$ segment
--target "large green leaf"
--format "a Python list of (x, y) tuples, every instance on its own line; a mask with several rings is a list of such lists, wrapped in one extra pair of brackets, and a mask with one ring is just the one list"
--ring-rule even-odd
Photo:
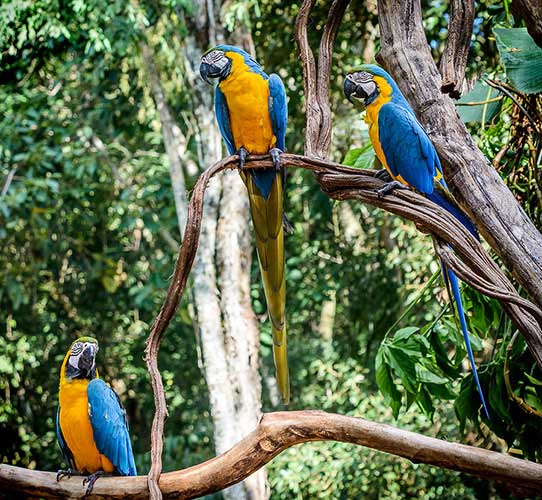
[[(483, 80), (478, 80), (471, 91), (456, 102), (457, 110), (461, 118), (464, 123), (479, 122), (485, 123), (493, 118), (499, 110), (502, 102), (499, 100), (494, 101), (499, 95), (499, 91), (486, 84)], [(474, 103), (481, 103), (476, 105)]]
[(508, 77), (515, 88), (520, 91), (528, 94), (542, 92), (542, 48), (538, 47), (525, 28), (495, 28), (494, 31), (496, 38), (498, 49)]

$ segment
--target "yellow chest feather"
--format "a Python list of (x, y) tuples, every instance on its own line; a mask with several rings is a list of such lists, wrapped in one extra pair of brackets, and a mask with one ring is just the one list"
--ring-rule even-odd
[(77, 470), (84, 473), (93, 473), (99, 470), (103, 470), (110, 473), (114, 471), (114, 466), (104, 455), (100, 454), (95, 444), (93, 432), (89, 416), (89, 408), (87, 390), (88, 380), (75, 380), (69, 381), (62, 378), (59, 393), (60, 414), (59, 419), (63, 437), (74, 458)]
[(377, 82), (380, 91), (378, 97), (366, 107), (365, 121), (369, 126), (369, 136), (378, 159), (389, 173), (389, 168), (386, 161), (385, 155), (381, 146), (379, 136), (378, 118), (381, 107), (391, 100), (391, 88), (383, 78), (378, 77), (374, 77), (375, 82)]
[(262, 76), (247, 69), (242, 56), (228, 51), (227, 55), (232, 59), (232, 69), (230, 75), (218, 85), (220, 89), (224, 93), (229, 111), (230, 125), (236, 149), (243, 147), (251, 154), (265, 154), (275, 145), (276, 141), (272, 128), (268, 105), (269, 93), (269, 87), (267, 81)]

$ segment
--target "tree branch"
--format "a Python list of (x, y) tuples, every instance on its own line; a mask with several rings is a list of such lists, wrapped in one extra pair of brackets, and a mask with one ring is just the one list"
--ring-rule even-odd
[[(498, 299), (513, 321), (522, 332), (538, 364), (542, 367), (542, 329), (542, 311), (536, 306), (518, 295), (513, 286), (475, 238), (466, 231), (459, 221), (445, 210), (415, 192), (404, 190), (397, 191), (383, 198), (378, 197), (375, 191), (385, 183), (374, 177), (374, 171), (355, 169), (321, 159), (284, 153), (281, 160), (290, 167), (305, 168), (318, 174), (318, 181), (326, 193), (337, 200), (356, 199), (387, 210), (415, 222), (418, 228), (435, 236), (438, 251), (445, 262), (463, 280), (481, 292)], [(153, 387), (157, 409), (152, 430), (152, 454), (154, 464), (155, 454), (160, 454), (164, 422), (167, 412), (157, 360), (160, 340), (182, 297), (197, 249), (202, 217), (204, 193), (211, 177), (221, 170), (237, 168), (238, 156), (232, 156), (216, 163), (202, 174), (195, 185), (188, 209), (188, 216), (184, 239), (181, 245), (174, 273), (165, 302), (152, 328), (147, 341), (146, 359)], [(273, 165), (268, 157), (251, 156), (248, 160), (250, 168), (269, 168)], [(453, 247), (460, 259), (444, 245), (438, 246), (440, 239)]]
[(448, 94), (453, 98), (458, 98), (461, 96), (473, 27), (475, 9), (474, 4), (474, 0), (451, 0), (451, 9), (448, 30), (448, 36), (440, 63), (440, 72), (442, 76), (441, 91)]
[[(362, 419), (317, 411), (292, 411), (265, 414), (256, 429), (228, 451), (201, 464), (179, 471), (161, 474), (160, 487), (165, 499), (179, 498), (186, 499), (195, 498), (221, 490), (242, 480), (263, 466), (287, 448), (303, 442), (331, 440), (365, 446), (406, 458), (415, 463), (424, 463), (472, 474), (485, 479), (495, 480), (526, 493), (538, 493), (542, 487), (542, 465), (484, 449), (445, 441)], [(83, 496), (85, 489), (79, 476), (57, 482), (55, 473), (29, 470), (8, 465), (0, 465), (0, 490), (21, 493), (31, 496), (46, 498), (75, 498)], [(114, 499), (134, 500), (147, 498), (146, 476), (130, 477), (102, 478), (96, 482), (89, 500)]]
[(296, 18), (295, 27), (295, 35), (302, 63), (306, 114), (305, 149), (305, 155), (324, 158), (328, 156), (331, 143), (332, 121), (332, 116), (329, 104), (329, 84), (333, 47), (340, 24), (350, 0), (334, 0), (330, 8), (329, 12), (320, 42), (317, 65), (308, 40), (307, 28), (311, 11), (314, 7), (315, 0), (304, 0)]

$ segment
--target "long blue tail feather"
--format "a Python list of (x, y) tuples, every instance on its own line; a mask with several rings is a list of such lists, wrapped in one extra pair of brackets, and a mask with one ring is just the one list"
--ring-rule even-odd
[(452, 292), (454, 301), (455, 301), (462, 331), (466, 346), (468, 355), (476, 384), (486, 417), (490, 419), (484, 396), (479, 379), (469, 337), (461, 296), (458, 279), (451, 269), (448, 269), (442, 264), (443, 273), (449, 284)]

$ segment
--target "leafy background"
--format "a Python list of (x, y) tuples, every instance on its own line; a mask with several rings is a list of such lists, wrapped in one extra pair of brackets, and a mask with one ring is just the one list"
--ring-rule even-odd
[[(168, 100), (183, 128), (190, 127), (191, 99), (179, 59), (193, 5), (190, 0), (169, 0), (133, 3), (117, 0), (37, 0), (33, 2), (3, 2), (0, 8), (0, 180), (0, 393), (1, 462), (54, 471), (62, 464), (54, 433), (59, 368), (68, 344), (79, 335), (97, 336), (101, 345), (98, 363), (102, 374), (120, 395), (128, 413), (137, 464), (143, 472), (148, 465), (149, 431), (153, 413), (152, 392), (142, 356), (145, 338), (164, 297), (176, 254), (168, 243), (177, 233), (167, 158), (163, 148), (159, 117), (149, 90), (139, 47), (145, 39), (157, 49)], [(296, 231), (287, 241), (288, 321), (290, 325), (293, 408), (316, 408), (391, 423), (410, 430), (540, 460), (542, 404), (542, 377), (520, 336), (506, 353), (515, 329), (496, 303), (466, 288), (464, 294), (479, 371), (494, 418), (483, 420), (461, 337), (443, 291), (430, 241), (407, 222), (370, 207), (329, 201), (306, 171), (289, 175), (287, 211)], [(273, 498), (508, 498), (502, 487), (433, 467), (414, 464), (366, 449), (335, 443), (315, 443), (289, 449), (267, 466)], [(170, 411), (165, 438), (164, 469), (173, 471), (214, 456), (209, 408), (187, 294), (163, 343), (160, 360)], [(481, 80), (458, 103), (458, 110), (488, 158), (497, 158), (496, 167), (540, 229), (540, 156), (540, 139), (528, 126), (515, 101)], [(511, 18), (507, 4), (479, 1), (468, 69), (469, 77), (497, 80), (513, 88), (516, 100), (534, 114), (540, 112), (541, 54), (517, 19)], [(304, 119), (301, 73), (291, 29), (299, 2), (237, 1), (226, 2), (222, 16), (228, 30), (244, 24), (251, 30), (260, 62), (284, 76), (290, 98), (289, 150), (302, 152)], [(332, 79), (332, 106), (335, 115), (334, 158), (360, 168), (372, 168), (374, 157), (360, 118), (341, 96), (341, 74), (362, 62), (370, 30), (377, 25), (374, 7), (353, 1), (337, 39)], [(424, 3), (426, 32), (436, 59), (446, 38), (447, 6), (438, 0)], [(262, 378), (273, 374), (268, 322), (262, 322)], [(255, 266), (251, 294), (257, 316), (266, 315), (263, 294)], [(315, 13), (310, 36), (318, 37), (327, 13), (321, 1)], [(327, 303), (336, 308), (331, 329), (322, 327)], [(264, 410), (276, 410), (264, 383)], [(529, 414), (508, 396), (510, 391), (532, 408)], [(510, 368), (507, 391), (504, 364), (508, 355)], [(191, 138), (188, 149), (193, 153), (198, 143)]]

